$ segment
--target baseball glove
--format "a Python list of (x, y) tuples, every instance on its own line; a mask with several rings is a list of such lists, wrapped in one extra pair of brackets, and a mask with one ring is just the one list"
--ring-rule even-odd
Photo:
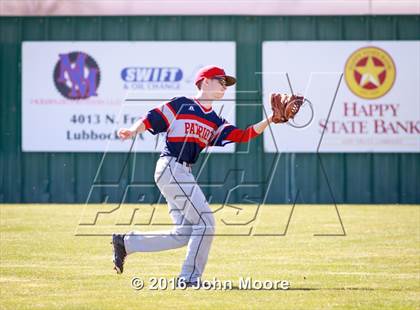
[(292, 95), (273, 93), (271, 96), (271, 105), (273, 113), (272, 119), (273, 123), (282, 123), (286, 122), (290, 119), (293, 119), (300, 109), (304, 101), (304, 97), (297, 95)]

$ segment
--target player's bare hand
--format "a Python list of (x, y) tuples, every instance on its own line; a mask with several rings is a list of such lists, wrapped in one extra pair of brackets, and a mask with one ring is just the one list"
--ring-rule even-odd
[(125, 140), (131, 138), (135, 135), (135, 131), (126, 128), (122, 128), (118, 130), (118, 135), (120, 139)]

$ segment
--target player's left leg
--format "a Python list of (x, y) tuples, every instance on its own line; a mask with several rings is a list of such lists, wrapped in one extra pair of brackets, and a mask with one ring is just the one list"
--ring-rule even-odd
[[(197, 215), (200, 214), (198, 219), (195, 215), (190, 219), (195, 220), (192, 233), (188, 243), (187, 254), (182, 267), (180, 275), (186, 282), (197, 282), (202, 275), (207, 264), (209, 253), (215, 233), (215, 221), (212, 212), (207, 203), (199, 208)], [(193, 201), (196, 201), (193, 196)]]
[(182, 214), (192, 227), (192, 232), (188, 244), (187, 254), (181, 272), (180, 277), (187, 282), (196, 282), (201, 276), (205, 268), (215, 231), (215, 221), (212, 212), (204, 195), (197, 183), (189, 168), (184, 167), (183, 165), (178, 163), (173, 159), (161, 158), (162, 165), (162, 169), (158, 169), (156, 181), (161, 192), (167, 201), (171, 201)]

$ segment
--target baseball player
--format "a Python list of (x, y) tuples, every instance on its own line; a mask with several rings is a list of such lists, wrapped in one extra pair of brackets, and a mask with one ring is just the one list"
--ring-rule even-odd
[(222, 99), (227, 88), (237, 83), (234, 77), (227, 75), (223, 69), (215, 66), (207, 66), (198, 71), (195, 81), (198, 91), (196, 98), (176, 97), (148, 112), (146, 116), (140, 119), (130, 128), (120, 128), (118, 134), (123, 141), (147, 130), (155, 135), (166, 131), (166, 144), (157, 162), (154, 178), (157, 185), (168, 204), (170, 215), (175, 227), (169, 231), (149, 233), (135, 232), (130, 232), (126, 234), (113, 234), (112, 240), (114, 252), (113, 256), (114, 268), (119, 274), (123, 272), (124, 261), (127, 255), (137, 252), (146, 252), (161, 251), (188, 246), (186, 257), (179, 276), (189, 286), (195, 285), (203, 273), (206, 265), (215, 230), (215, 221), (211, 210), (201, 189), (197, 184), (191, 169), (192, 165), (196, 162), (201, 151), (208, 146), (222, 146), (233, 142), (242, 143), (246, 142), (262, 133), (272, 120), (272, 116), (243, 130), (236, 127), (217, 115), (212, 108), (213, 101)]

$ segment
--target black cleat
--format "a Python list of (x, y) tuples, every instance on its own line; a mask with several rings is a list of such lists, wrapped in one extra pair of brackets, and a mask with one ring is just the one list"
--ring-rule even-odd
[(127, 255), (125, 248), (124, 241), (124, 234), (113, 234), (112, 236), (113, 252), (113, 256), (114, 270), (116, 270), (118, 275), (123, 273), (123, 267), (125, 258)]
[(176, 281), (177, 281), (176, 283), (177, 285), (175, 286), (179, 289), (185, 289), (191, 287), (197, 288), (198, 287), (198, 283), (197, 281), (193, 282), (187, 281), (185, 279), (177, 278)]
[(186, 282), (186, 287), (189, 288), (187, 287), (192, 287), (197, 288), (198, 286), (198, 282)]

